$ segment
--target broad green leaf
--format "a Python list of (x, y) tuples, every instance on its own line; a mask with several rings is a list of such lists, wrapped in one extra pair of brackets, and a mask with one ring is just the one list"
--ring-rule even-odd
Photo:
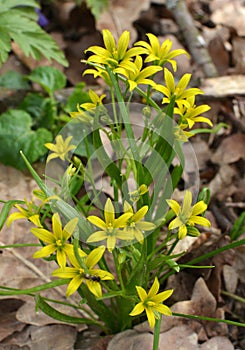
[(4, 87), (4, 88), (20, 90), (24, 89), (24, 90), (29, 88), (29, 85), (23, 75), (15, 71), (8, 71), (0, 77), (0, 87)]
[(79, 103), (79, 105), (83, 103), (90, 102), (90, 98), (88, 93), (85, 90), (84, 92), (85, 83), (81, 82), (82, 83), (78, 83), (74, 88), (74, 90), (72, 93), (68, 98), (66, 103), (64, 107), (64, 110), (68, 113), (73, 112), (77, 110), (77, 106)]
[[(0, 13), (3, 12), (7, 11), (15, 7), (19, 7), (20, 5), (20, 1), (18, 0), (0, 0)], [(38, 2), (34, 0), (21, 0), (21, 6), (24, 7), (39, 8), (40, 6)]]
[(49, 94), (51, 94), (55, 91), (64, 88), (66, 84), (66, 77), (61, 71), (54, 67), (48, 66), (42, 66), (33, 70), (29, 76), (28, 75), (28, 79), (36, 83), (40, 84), (45, 91)]
[[(11, 40), (15, 41), (19, 46), (26, 56), (31, 56), (35, 59), (40, 59), (45, 56), (50, 61), (53, 59), (65, 66), (69, 65), (65, 59), (63, 51), (61, 51), (57, 44), (37, 23), (37, 19), (38, 17), (35, 8), (39, 6), (35, 1), (21, 1), (22, 6), (14, 7), (20, 4), (18, 1), (14, 1), (0, 0), (0, 67), (7, 60), (11, 47)], [(25, 5), (29, 5), (28, 9)]]
[(31, 129), (32, 125), (32, 120), (29, 114), (21, 110), (10, 110), (0, 116), (0, 161), (6, 165), (9, 165), (19, 169), (25, 168), (25, 164), (19, 153), (21, 149), (29, 158), (30, 162), (34, 162), (47, 153), (47, 149), (44, 147), (44, 143), (52, 141), (52, 134), (48, 130), (41, 128), (35, 131)]
[(43, 95), (35, 93), (28, 93), (22, 102), (19, 106), (19, 109), (22, 109), (31, 115), (33, 122), (32, 128), (36, 129), (42, 127), (43, 127), (50, 130), (52, 127), (54, 122), (54, 118), (56, 115), (56, 110), (53, 106), (53, 101), (49, 98), (43, 96)]

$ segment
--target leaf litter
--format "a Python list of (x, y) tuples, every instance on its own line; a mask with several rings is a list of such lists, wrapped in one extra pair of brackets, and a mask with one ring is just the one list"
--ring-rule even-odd
[[(206, 134), (193, 138), (193, 146), (199, 162), (201, 185), (211, 188), (212, 201), (209, 209), (212, 220), (212, 230), (203, 231), (201, 238), (191, 239), (186, 248), (187, 252), (183, 259), (192, 258), (229, 241), (229, 230), (244, 209), (245, 196), (244, 185), (244, 139), (245, 109), (244, 60), (245, 7), (243, 1), (197, 0), (187, 0), (188, 8), (194, 19), (195, 24), (206, 41), (209, 53), (219, 73), (219, 77), (207, 78), (193, 59), (189, 62), (179, 57), (179, 66), (183, 69), (192, 72), (195, 85), (199, 80), (205, 95), (200, 98), (214, 107), (207, 113), (215, 124), (222, 123), (227, 124), (216, 134)], [(131, 30), (133, 41), (143, 39), (146, 32), (152, 32), (163, 39), (170, 38), (178, 49), (183, 44), (188, 48), (188, 43), (184, 42), (171, 10), (166, 7), (167, 1), (147, 0), (143, 1), (135, 7), (136, 2), (113, 0), (108, 13), (104, 12), (96, 23), (86, 7), (78, 8), (72, 1), (62, 4), (59, 16), (53, 7), (43, 9), (51, 12), (51, 20), (50, 31), (63, 48), (71, 65), (64, 70), (69, 82), (72, 86), (84, 79), (89, 85), (89, 77), (82, 78), (80, 61), (84, 49), (93, 44), (99, 45), (101, 41), (100, 29), (110, 28), (116, 36), (124, 29)], [(0, 303), (1, 324), (0, 329), (0, 346), (7, 350), (12, 346), (16, 349), (80, 349), (86, 343), (85, 349), (100, 349), (116, 350), (120, 348), (145, 349), (151, 348), (152, 338), (146, 323), (101, 342), (97, 331), (89, 328), (85, 330), (56, 322), (41, 313), (36, 313), (32, 298), (23, 296), (12, 298), (1, 298)], [(238, 320), (245, 323), (244, 304), (232, 298), (235, 294), (245, 299), (245, 272), (244, 247), (239, 247), (230, 252), (226, 252), (206, 262), (217, 267), (212, 270), (187, 270), (168, 279), (168, 286), (173, 285), (176, 291), (182, 291), (172, 301), (171, 309), (175, 312)], [(231, 350), (237, 348), (245, 349), (244, 332), (236, 327), (220, 323), (213, 323), (176, 317), (163, 317), (160, 349), (198, 349), (202, 350), (215, 349)], [(3, 250), (0, 257), (1, 261), (0, 271), (2, 284), (18, 288), (28, 288), (49, 280), (51, 266), (43, 261), (32, 259), (33, 248), (27, 247), (16, 252)], [(31, 191), (35, 185), (30, 178), (14, 169), (1, 165), (0, 178), (1, 199), (29, 198)], [(26, 243), (35, 240), (29, 232), (30, 227), (26, 223), (16, 222), (8, 230), (5, 226), (1, 233), (1, 244)], [(27, 71), (34, 68), (32, 60), (23, 57), (17, 47), (13, 47), (13, 53), (0, 72), (5, 73), (8, 69)], [(41, 294), (44, 296), (64, 298), (65, 290), (60, 286), (58, 290)], [(51, 339), (50, 343), (45, 339)]]

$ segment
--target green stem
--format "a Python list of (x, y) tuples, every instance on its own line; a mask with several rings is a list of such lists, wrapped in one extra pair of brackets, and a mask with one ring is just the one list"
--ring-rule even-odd
[(161, 314), (159, 319), (156, 319), (156, 322), (154, 332), (153, 349), (154, 350), (158, 350), (159, 341), (160, 335), (161, 321), (162, 317)]
[(222, 294), (231, 298), (235, 300), (245, 304), (245, 298), (243, 298), (239, 296), (238, 296), (235, 294), (225, 291), (222, 290), (221, 293)]
[(220, 322), (224, 323), (241, 327), (245, 327), (245, 323), (235, 322), (237, 321), (226, 320), (218, 318), (213, 318), (204, 316), (190, 315), (187, 314), (175, 313), (173, 311), (172, 315), (174, 316), (188, 318), (190, 319), (201, 320), (215, 322)]
[(26, 247), (39, 246), (39, 247), (43, 245), (39, 244), (35, 244), (30, 243), (28, 244), (16, 244), (4, 245), (0, 245), (1, 250), (2, 249), (9, 248), (13, 248)]

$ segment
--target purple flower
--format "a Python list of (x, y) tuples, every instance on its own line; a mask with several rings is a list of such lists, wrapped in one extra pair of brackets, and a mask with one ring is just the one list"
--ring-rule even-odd
[(40, 26), (43, 27), (47, 26), (48, 24), (48, 20), (43, 13), (42, 13), (40, 9), (36, 8), (35, 10), (37, 13), (39, 17), (38, 16), (38, 21), (37, 21)]

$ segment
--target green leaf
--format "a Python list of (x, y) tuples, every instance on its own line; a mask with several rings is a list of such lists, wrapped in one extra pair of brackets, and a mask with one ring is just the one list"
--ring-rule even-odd
[[(19, 7), (20, 5), (20, 1), (18, 0), (0, 0), (0, 13), (3, 12), (7, 11), (15, 7)], [(21, 6), (24, 7), (39, 8), (40, 6), (37, 1), (33, 0), (21, 0)]]
[(53, 59), (66, 67), (68, 64), (63, 53), (51, 36), (46, 33), (37, 23), (38, 16), (34, 8), (40, 7), (36, 1), (26, 0), (21, 2), (21, 7), (19, 1), (12, 1), (0, 0), (0, 67), (7, 60), (9, 52), (11, 51), (11, 40), (15, 41), (19, 46), (26, 56), (32, 56), (33, 58), (38, 60), (45, 56), (50, 61)]
[(233, 241), (239, 238), (245, 231), (245, 212), (241, 212), (243, 213), (236, 219), (232, 228), (230, 234), (231, 241)]
[(0, 161), (6, 165), (12, 166), (18, 169), (25, 169), (25, 164), (19, 153), (21, 149), (27, 155), (31, 162), (34, 162), (47, 153), (47, 149), (44, 147), (44, 143), (52, 141), (52, 135), (47, 129), (40, 128), (36, 131), (32, 130), (32, 120), (29, 114), (21, 110), (10, 110), (0, 116)]
[(9, 214), (9, 212), (14, 205), (17, 204), (22, 204), (25, 202), (21, 200), (10, 200), (6, 202), (5, 202), (0, 213), (0, 230), (1, 230)]
[(38, 286), (26, 289), (22, 289), (10, 288), (4, 286), (0, 286), (0, 295), (4, 296), (17, 295), (31, 295), (34, 293), (38, 293), (42, 291), (54, 288), (58, 286), (64, 285), (69, 283), (71, 281), (68, 279), (58, 279), (51, 282), (46, 283)]
[(35, 299), (36, 301), (36, 307), (41, 310), (46, 314), (54, 319), (58, 320), (62, 322), (74, 324), (96, 324), (98, 323), (94, 321), (86, 318), (81, 318), (73, 316), (70, 316), (59, 311), (50, 306), (40, 295), (36, 295)]
[(45, 91), (49, 94), (51, 94), (55, 91), (64, 88), (66, 84), (66, 77), (61, 71), (54, 67), (48, 66), (42, 66), (35, 69), (34, 69), (28, 77), (28, 79), (36, 83), (40, 84)]
[(72, 93), (68, 98), (66, 103), (64, 107), (65, 112), (69, 113), (77, 110), (77, 106), (79, 103), (79, 105), (83, 103), (89, 102), (91, 101), (88, 93), (84, 91), (83, 90), (85, 86), (85, 83), (81, 82), (74, 87), (74, 91)]
[(0, 77), (0, 86), (5, 88), (19, 90), (24, 90), (29, 88), (29, 85), (23, 75), (15, 71), (8, 71)]
[(31, 115), (33, 122), (33, 126), (32, 124), (33, 129), (37, 129), (41, 127), (43, 127), (50, 130), (52, 127), (54, 123), (54, 119), (56, 115), (56, 109), (53, 108), (53, 100), (40, 94), (34, 93), (29, 93), (27, 95), (19, 106), (20, 109), (22, 109)]

